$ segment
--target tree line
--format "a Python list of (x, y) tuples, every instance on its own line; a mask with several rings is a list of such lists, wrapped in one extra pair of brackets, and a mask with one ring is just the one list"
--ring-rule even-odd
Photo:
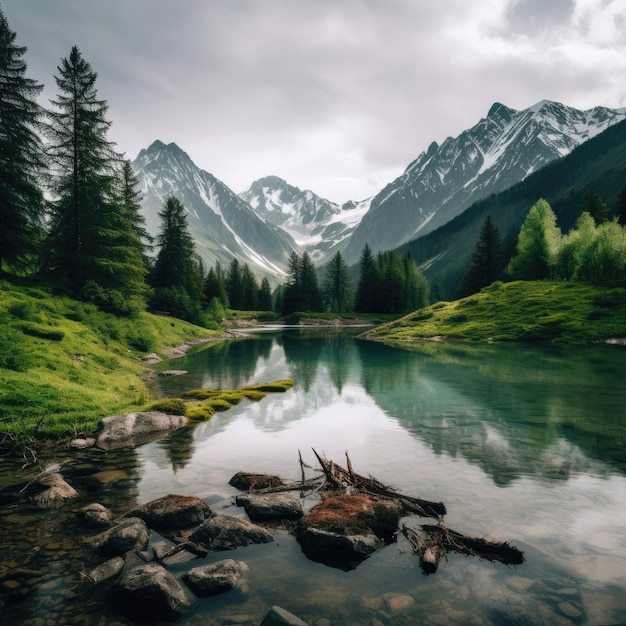
[(293, 253), (289, 260), (287, 281), (272, 292), (267, 277), (259, 285), (249, 266), (235, 258), (225, 271), (219, 264), (206, 271), (187, 228), (185, 209), (177, 197), (167, 197), (160, 213), (161, 226), (155, 243), (148, 233), (140, 210), (141, 196), (132, 166), (107, 138), (111, 123), (107, 118), (108, 104), (97, 95), (97, 74), (75, 45), (61, 62), (54, 77), (58, 92), (47, 111), (36, 101), (44, 86), (26, 76), (25, 47), (16, 45), (15, 38), (0, 7), (0, 251), (0, 273), (40, 276), (74, 297), (92, 302), (111, 313), (131, 315), (149, 306), (200, 324), (221, 316), (226, 308), (277, 311), (284, 314), (297, 311), (370, 312), (402, 312), (426, 304), (428, 289), (426, 281), (410, 258), (387, 253), (374, 257), (366, 246), (361, 261), (361, 278), (355, 294), (347, 265), (338, 252), (327, 266), (321, 287), (310, 255)]
[(500, 233), (489, 215), (483, 223), (475, 249), (469, 260), (467, 269), (459, 285), (459, 296), (471, 294), (499, 279), (520, 280), (541, 280), (545, 279), (589, 281), (602, 285), (612, 285), (626, 281), (626, 192), (625, 188), (618, 198), (613, 213), (599, 194), (589, 193), (584, 198), (577, 221), (572, 229), (564, 235), (558, 227), (555, 213), (545, 199), (539, 199), (530, 209), (520, 229), (514, 253), (507, 263)]

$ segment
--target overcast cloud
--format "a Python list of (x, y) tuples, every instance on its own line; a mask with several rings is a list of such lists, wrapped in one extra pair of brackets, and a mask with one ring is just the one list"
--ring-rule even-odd
[(76, 45), (98, 74), (98, 94), (109, 103), (110, 137), (130, 159), (157, 139), (178, 144), (195, 162), (238, 192), (260, 177), (271, 173), (337, 202), (364, 199), (395, 178), (434, 140), (439, 142), (475, 124), (496, 100), (519, 110), (546, 98), (584, 109), (598, 105), (626, 108), (626, 0), (365, 0), (2, 0), (2, 7), (19, 44), (27, 47), (28, 75), (45, 84), (44, 104), (57, 93), (54, 77), (61, 59)]

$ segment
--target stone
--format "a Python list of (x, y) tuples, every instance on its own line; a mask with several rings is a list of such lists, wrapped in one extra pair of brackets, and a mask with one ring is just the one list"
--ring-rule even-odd
[(244, 562), (227, 559), (209, 565), (193, 568), (184, 574), (183, 578), (186, 583), (195, 594), (200, 597), (207, 597), (215, 595), (238, 588), (244, 592), (247, 588), (248, 567)]
[(65, 481), (61, 474), (54, 472), (43, 472), (36, 477), (30, 485), (28, 491), (32, 493), (31, 498), (34, 503), (42, 507), (53, 507), (64, 503), (79, 496), (78, 492)]
[(121, 481), (128, 480), (129, 478), (128, 474), (122, 470), (116, 469), (107, 470), (98, 472), (91, 475), (91, 478), (98, 481), (104, 485), (113, 483), (117, 483)]
[(570, 602), (560, 602), (558, 605), (558, 609), (561, 614), (570, 619), (575, 621), (580, 620), (582, 616), (582, 612), (575, 606)]
[(278, 606), (273, 606), (268, 612), (259, 626), (308, 626), (307, 622), (304, 621), (295, 615), (284, 609)]
[(150, 563), (132, 568), (125, 573), (118, 582), (113, 585), (109, 592), (109, 600), (116, 611), (139, 622), (173, 620), (181, 616), (185, 609), (190, 603), (190, 598), (183, 588), (170, 572), (156, 563)]
[(537, 608), (534, 602), (529, 598), (523, 598), (518, 595), (506, 594), (501, 594), (492, 598), (488, 604), (489, 616), (493, 623), (504, 624), (512, 626), (542, 626), (544, 622), (538, 614)]
[(148, 543), (149, 533), (148, 529), (145, 523), (142, 519), (135, 517), (131, 517), (123, 520), (108, 530), (92, 538), (92, 542), (101, 553), (116, 556), (122, 555), (132, 550), (140, 552), (146, 549)]
[(158, 373), (159, 376), (164, 377), (171, 377), (184, 375), (188, 373), (188, 371), (184, 370), (166, 370)]
[(238, 472), (229, 481), (230, 485), (241, 491), (246, 491), (262, 489), (279, 486), (283, 485), (283, 481), (278, 476), (265, 474), (254, 473)]
[(273, 541), (273, 536), (265, 529), (249, 521), (229, 515), (218, 515), (203, 522), (189, 537), (189, 542), (201, 545), (208, 550), (216, 551), (229, 550), (253, 544), (261, 544)]
[(151, 353), (146, 355), (141, 358), (141, 361), (146, 364), (156, 364), (162, 362), (163, 359), (158, 355), (155, 353)]
[(93, 447), (96, 443), (95, 438), (88, 437), (90, 438), (77, 438), (69, 442), (68, 447), (72, 449), (84, 449)]
[(170, 494), (151, 501), (131, 511), (129, 515), (143, 519), (150, 528), (161, 529), (188, 529), (199, 525), (205, 520), (214, 516), (213, 510), (202, 500), (195, 496), (186, 496)]
[(76, 515), (85, 527), (90, 528), (107, 528), (111, 526), (112, 515), (109, 509), (98, 503), (93, 503), (83, 507), (76, 512)]
[(254, 522), (274, 521), (285, 520), (295, 520), (303, 517), (303, 511), (301, 501), (297, 496), (292, 493), (272, 493), (268, 494), (249, 494), (237, 496), (236, 500), (237, 506), (244, 506), (247, 515)]
[(353, 569), (367, 557), (384, 546), (384, 542), (373, 534), (347, 535), (317, 528), (304, 528), (299, 530), (297, 538), (306, 556), (313, 561), (320, 562), (347, 570)]
[(100, 422), (97, 440), (97, 446), (107, 450), (125, 447), (130, 447), (156, 439), (172, 430), (180, 428), (188, 424), (186, 416), (167, 414), (153, 411), (151, 412), (135, 412), (103, 418)]
[(519, 576), (507, 576), (504, 580), (506, 586), (511, 590), (518, 593), (526, 593), (533, 585), (535, 581), (531, 579)]
[(125, 562), (121, 555), (108, 560), (97, 567), (87, 574), (87, 577), (95, 584), (108, 580), (118, 575), (124, 567)]

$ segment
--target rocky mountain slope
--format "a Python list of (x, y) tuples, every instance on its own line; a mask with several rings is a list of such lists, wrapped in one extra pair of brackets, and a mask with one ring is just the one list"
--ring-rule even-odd
[(584, 112), (555, 102), (543, 101), (527, 109), (518, 111), (495, 102), (485, 118), (455, 138), (449, 137), (440, 145), (434, 143), (407, 167), (403, 175), (385, 187), (372, 201), (370, 209), (352, 235), (343, 252), (349, 262), (356, 262), (365, 243), (375, 250), (392, 249), (405, 242), (419, 238), (441, 226), (461, 213), (474, 202), (510, 187), (551, 162), (570, 153), (572, 149), (626, 118), (626, 109), (616, 110), (598, 107)]
[(214, 176), (198, 167), (185, 152), (174, 143), (168, 145), (156, 140), (150, 147), (141, 151), (132, 164), (141, 184), (140, 189), (143, 195), (142, 207), (146, 220), (147, 229), (154, 236), (160, 229), (159, 214), (167, 197), (173, 195), (179, 198), (187, 210), (189, 230), (196, 243), (197, 250), (209, 266), (219, 261), (226, 266), (234, 256), (248, 263), (259, 276), (284, 277), (284, 268), (291, 251), (301, 251), (293, 238), (282, 229), (264, 220), (242, 199)]

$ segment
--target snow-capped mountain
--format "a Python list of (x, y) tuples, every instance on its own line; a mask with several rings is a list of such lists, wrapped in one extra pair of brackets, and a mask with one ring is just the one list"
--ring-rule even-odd
[(446, 223), (478, 200), (507, 189), (555, 159), (566, 155), (579, 145), (626, 117), (626, 109), (614, 110), (601, 107), (583, 111), (548, 101), (542, 101), (520, 112), (495, 102), (485, 118), (455, 138), (449, 137), (440, 146), (435, 142), (406, 168), (404, 174), (388, 185), (372, 200), (370, 209), (353, 233), (342, 252), (349, 263), (356, 262), (366, 242), (374, 251), (392, 249), (408, 241), (416, 239)]
[(359, 202), (350, 202), (340, 205), (325, 199), (308, 190), (303, 191), (276, 176), (267, 176), (256, 181), (240, 195), (263, 219), (285, 230), (299, 245), (308, 250), (315, 264), (323, 264), (349, 237), (369, 208), (370, 199)]
[(153, 235), (157, 234), (160, 228), (159, 214), (168, 196), (175, 195), (187, 210), (189, 231), (195, 241), (198, 252), (210, 267), (218, 260), (225, 266), (234, 257), (250, 264), (254, 271), (262, 276), (283, 277), (287, 260), (292, 252), (301, 250), (291, 236), (280, 228), (264, 220), (242, 199), (214, 176), (196, 166), (188, 155), (174, 143), (166, 144), (157, 140), (149, 147), (141, 151), (133, 163), (133, 167), (141, 184), (142, 206), (148, 232)]

